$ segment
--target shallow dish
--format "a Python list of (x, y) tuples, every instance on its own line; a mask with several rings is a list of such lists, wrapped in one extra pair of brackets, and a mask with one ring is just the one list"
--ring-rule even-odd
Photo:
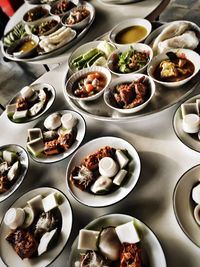
[(154, 57), (150, 63), (149, 64), (147, 70), (148, 75), (156, 82), (167, 87), (172, 87), (170, 88), (178, 87), (183, 85), (189, 81), (199, 72), (200, 68), (200, 55), (197, 53), (191, 50), (187, 49), (171, 49), (171, 50), (167, 52), (171, 52), (175, 54), (179, 58), (188, 59), (194, 66), (194, 72), (188, 77), (184, 79), (183, 80), (170, 82), (158, 80), (159, 79), (155, 78), (155, 74), (154, 73), (156, 68), (162, 60), (168, 59), (168, 56), (165, 54), (167, 53), (162, 53)]
[(199, 230), (199, 226), (195, 220), (193, 213), (194, 207), (195, 206), (194, 201), (193, 201), (191, 196), (192, 192), (192, 188), (199, 183), (200, 175), (199, 177), (200, 169), (200, 165), (196, 165), (198, 166), (193, 167), (183, 174), (177, 183), (174, 190), (173, 197), (173, 206), (176, 217), (177, 220), (179, 224), (183, 231), (191, 241), (199, 247), (200, 247)]
[[(74, 60), (87, 52), (88, 52), (98, 47), (99, 45), (104, 43), (104, 41), (93, 41), (84, 44), (80, 46), (75, 50), (72, 52), (68, 59), (69, 70), (70, 74), (77, 71), (77, 69), (73, 66), (73, 62)], [(110, 54), (110, 52), (111, 54), (113, 49), (113, 52), (116, 48), (112, 43), (108, 42), (105, 43), (108, 44), (110, 48), (110, 51), (106, 52)], [(105, 55), (105, 64), (102, 65), (104, 66), (106, 65), (107, 55)]]
[[(131, 44), (137, 42), (141, 42), (150, 34), (152, 27), (151, 23), (148, 20), (139, 18), (131, 18), (133, 19), (128, 19), (120, 23), (112, 29), (109, 35), (109, 40), (119, 47), (124, 45), (125, 44)], [(143, 30), (144, 27), (144, 34), (139, 37), (129, 41), (123, 43), (116, 40), (118, 34), (125, 30), (136, 26), (141, 26)], [(139, 29), (138, 32), (141, 32), (141, 29)], [(132, 34), (131, 35), (132, 37)]]
[(47, 4), (51, 5), (56, 1), (58, 0), (25, 0), (25, 4), (26, 3), (33, 5), (36, 5)]
[[(50, 10), (50, 6), (48, 5), (42, 5), (38, 6), (28, 10), (24, 15), (23, 18), (23, 22), (28, 25), (33, 25), (38, 22), (45, 17), (48, 16)], [(36, 17), (32, 19), (31, 17), (31, 19), (28, 17), (30, 13), (33, 17), (35, 13), (36, 14), (39, 13), (39, 16)]]
[[(80, 145), (84, 138), (86, 130), (86, 126), (85, 121), (82, 116), (78, 113), (74, 111), (68, 110), (62, 110), (58, 111), (51, 114), (57, 113), (55, 114), (59, 113), (61, 115), (68, 113), (72, 114), (77, 121), (76, 130), (77, 128), (76, 136), (75, 140), (70, 148), (64, 152), (56, 155), (47, 156), (43, 153), (36, 157), (27, 149), (29, 154), (33, 160), (37, 161), (35, 162), (46, 163), (51, 163), (59, 161), (64, 159), (71, 155), (72, 153), (76, 151), (76, 150)], [(36, 124), (34, 128), (40, 128), (42, 131), (45, 130), (44, 123), (44, 119), (42, 119)]]
[(0, 193), (0, 202), (4, 201), (6, 199), (14, 193), (23, 181), (26, 175), (28, 169), (29, 163), (29, 161), (28, 156), (26, 152), (21, 146), (13, 144), (8, 144), (10, 145), (5, 145), (0, 147), (0, 152), (6, 150), (17, 153), (18, 160), (20, 161), (20, 171), (15, 180), (12, 186), (4, 193)]
[[(48, 111), (53, 104), (55, 99), (56, 95), (55, 89), (49, 84), (43, 83), (40, 83), (36, 84), (32, 84), (31, 87), (34, 91), (39, 92), (41, 89), (46, 88), (47, 88), (47, 92), (49, 93), (49, 98), (45, 104), (43, 109), (39, 113), (34, 116), (25, 118), (24, 119), (16, 120), (13, 119), (11, 114), (7, 114), (7, 116), (12, 122), (17, 123), (25, 123), (34, 120), (38, 118)], [(19, 91), (9, 103), (9, 105), (14, 104), (16, 103), (17, 99), (19, 99), (21, 97), (21, 93)]]
[[(89, 22), (91, 15), (92, 11), (93, 13), (93, 7), (91, 6), (81, 5), (71, 9), (64, 17), (63, 15), (62, 21), (62, 25), (68, 27), (70, 27), (76, 30), (80, 30), (86, 27), (86, 26)], [(88, 13), (86, 17), (80, 21), (76, 23), (70, 24), (67, 22), (67, 20), (70, 16), (71, 14), (77, 10), (82, 10), (80, 9), (84, 9), (88, 11)]]
[[(122, 47), (121, 47), (115, 51), (111, 54), (107, 61), (107, 65), (110, 71), (114, 74), (118, 76), (121, 76), (128, 75), (131, 73), (144, 73), (144, 72), (146, 69), (148, 64), (149, 64), (153, 57), (153, 52), (150, 46), (147, 45), (142, 43), (134, 43), (136, 44), (129, 45), (125, 45)], [(136, 69), (138, 70), (133, 70), (129, 69), (129, 72), (121, 72), (118, 68), (119, 56), (123, 53), (125, 53), (129, 51), (131, 49), (132, 49), (137, 52), (140, 52), (145, 53), (148, 58), (146, 63), (145, 63), (141, 66)], [(124, 59), (124, 64), (126, 61), (126, 65), (127, 65), (132, 62), (130, 61), (132, 60)], [(138, 63), (139, 61), (138, 59), (138, 61), (136, 60)], [(143, 57), (141, 60), (142, 61)]]
[(74, 1), (66, 0), (58, 0), (58, 1), (54, 3), (51, 7), (50, 12), (50, 14), (55, 15), (57, 15), (61, 17), (63, 16), (69, 11), (76, 6), (73, 2)]
[[(19, 40), (18, 40), (12, 45), (7, 49), (7, 53), (11, 56), (17, 58), (27, 58), (33, 56), (36, 52), (37, 47), (39, 42), (39, 38), (35, 35), (31, 34), (31, 35), (24, 36), (24, 37)], [(21, 52), (19, 51), (18, 53), (17, 49), (18, 49), (22, 46), (27, 42), (29, 42), (31, 41), (33, 42), (33, 46), (27, 51)]]
[[(129, 143), (121, 138), (113, 137), (103, 137), (92, 140), (80, 147), (70, 161), (67, 169), (66, 174), (67, 187), (74, 198), (83, 204), (87, 206), (96, 207), (103, 207), (111, 205), (120, 201), (128, 195), (132, 191), (136, 184), (139, 178), (141, 167), (140, 160), (137, 152), (133, 146)], [(84, 191), (82, 191), (72, 184), (70, 180), (70, 176), (72, 171), (74, 167), (80, 165), (81, 162), (85, 157), (101, 148), (106, 147), (104, 146), (109, 146), (118, 149), (122, 149), (127, 151), (130, 156), (130, 161), (128, 167), (128, 172), (126, 182), (116, 190), (112, 192), (105, 195), (98, 195), (94, 194)]]
[(13, 266), (29, 267), (33, 266), (38, 267), (46, 267), (56, 259), (60, 254), (64, 248), (69, 238), (72, 226), (72, 212), (71, 207), (68, 200), (64, 194), (60, 191), (56, 189), (49, 187), (42, 187), (30, 191), (26, 193), (19, 198), (12, 204), (10, 208), (24, 207), (26, 205), (27, 201), (38, 195), (46, 196), (52, 193), (57, 193), (61, 197), (62, 203), (58, 206), (61, 213), (62, 219), (62, 224), (61, 231), (57, 246), (53, 248), (44, 254), (34, 258), (21, 260), (21, 259), (16, 253), (13, 249), (11, 245), (4, 238), (9, 234), (11, 230), (6, 226), (4, 222), (4, 217), (2, 220), (0, 230), (1, 237), (0, 244), (0, 251), (1, 257), (6, 266), (12, 267)]
[[(128, 215), (122, 214), (109, 214), (98, 218), (89, 223), (84, 229), (100, 231), (103, 228), (110, 226), (116, 226), (132, 221), (134, 222), (134, 225), (138, 231), (141, 239), (142, 254), (144, 253), (145, 258), (145, 262), (148, 261), (146, 266), (153, 267), (167, 267), (165, 257), (162, 248), (157, 238), (150, 228), (138, 219)], [(76, 267), (75, 263), (80, 259), (80, 251), (77, 249), (78, 245), (78, 236), (73, 243), (69, 259), (69, 267)]]
[[(109, 70), (103, 67), (97, 66), (91, 66), (93, 67), (83, 69), (75, 73), (67, 80), (66, 84), (64, 84), (63, 88), (63, 92), (66, 98), (69, 97), (73, 99), (75, 99), (79, 101), (91, 101), (95, 100), (101, 96), (106, 88), (109, 84), (111, 80), (111, 74)], [(104, 77), (106, 81), (105, 82), (105, 86), (98, 92), (90, 96), (85, 97), (81, 97), (75, 96), (73, 92), (74, 88), (73, 88), (75, 83), (80, 79), (85, 76), (91, 73), (95, 73), (97, 72), (103, 74)]]
[[(154, 43), (156, 39), (166, 28), (167, 27), (171, 26), (174, 23), (188, 23), (189, 27), (186, 31), (190, 30), (195, 32), (197, 37), (200, 38), (200, 29), (198, 25), (190, 21), (181, 20), (177, 20), (177, 21), (166, 23), (163, 25), (159, 27), (150, 33), (150, 35), (146, 38), (145, 43), (152, 47), (155, 56), (158, 52), (156, 48)], [(183, 44), (180, 43), (181, 48), (186, 48), (183, 45)], [(171, 33), (175, 33), (176, 32), (175, 29), (171, 31)], [(176, 45), (175, 49), (176, 47), (177, 49), (177, 43), (175, 41), (174, 45)]]
[[(33, 24), (35, 25), (26, 25), (25, 28), (27, 33), (29, 34), (33, 34), (40, 37), (41, 36), (46, 36), (54, 32), (58, 29), (60, 25), (60, 21), (61, 21), (59, 16), (53, 15), (55, 16), (50, 16), (43, 18), (38, 21)], [(51, 21), (55, 21), (56, 25), (55, 25), (49, 29), (49, 30), (42, 33), (39, 32), (39, 29), (43, 24), (51, 22)]]
[[(173, 125), (175, 133), (182, 143), (188, 147), (198, 152), (200, 152), (200, 141), (198, 138), (198, 134), (192, 134), (186, 133), (183, 129), (183, 119), (181, 110), (181, 106), (180, 105), (174, 114), (173, 121)], [(195, 103), (197, 99), (200, 99), (200, 94), (199, 94), (192, 97), (186, 101), (181, 104), (184, 104)]]
[[(156, 88), (153, 79), (152, 79), (146, 75), (137, 73), (138, 74), (131, 74), (122, 76), (116, 79), (108, 86), (104, 92), (104, 100), (106, 104), (107, 105), (112, 109), (120, 113), (125, 114), (130, 114), (138, 112), (145, 108), (151, 100), (153, 98), (155, 91)], [(125, 83), (130, 83), (137, 80), (142, 79), (143, 76), (146, 82), (148, 82), (149, 90), (150, 91), (148, 94), (147, 98), (143, 103), (131, 108), (123, 108), (117, 107), (116, 103), (113, 96), (114, 95), (114, 91), (117, 85)], [(133, 102), (136, 101), (137, 103), (137, 101), (136, 97), (133, 101)]]

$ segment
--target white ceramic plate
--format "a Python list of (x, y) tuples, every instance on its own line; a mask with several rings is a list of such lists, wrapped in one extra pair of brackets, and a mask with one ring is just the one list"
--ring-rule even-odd
[[(30, 85), (33, 90), (37, 92), (40, 92), (38, 91), (44, 88), (47, 88), (49, 93), (51, 94), (49, 99), (45, 106), (45, 108), (40, 112), (36, 115), (31, 117), (26, 118), (22, 121), (18, 121), (14, 120), (10, 117), (8, 117), (12, 122), (17, 123), (24, 123), (29, 122), (38, 118), (48, 111), (51, 106), (53, 105), (56, 95), (55, 89), (50, 84), (42, 83), (36, 83), (38, 84), (34, 84)], [(21, 97), (21, 93), (19, 91), (14, 97), (9, 103), (9, 104), (13, 104), (16, 103), (17, 99)]]
[[(121, 138), (113, 137), (103, 137), (95, 139), (91, 141), (80, 147), (71, 159), (69, 163), (67, 168), (66, 175), (67, 186), (70, 192), (76, 200), (87, 206), (96, 207), (103, 207), (111, 205), (118, 202), (127, 196), (133, 189), (138, 181), (141, 169), (141, 165), (139, 157), (137, 152), (133, 146), (129, 143)], [(113, 192), (109, 193), (105, 195), (97, 195), (90, 193), (82, 191), (72, 184), (69, 179), (72, 171), (75, 166), (79, 166), (81, 162), (84, 158), (90, 154), (95, 152), (99, 149), (108, 146), (118, 149), (126, 149), (131, 159), (128, 166), (128, 178), (124, 185), (119, 188)]]
[[(57, 155), (47, 156), (43, 155), (36, 157), (32, 155), (28, 150), (28, 152), (32, 159), (38, 162), (43, 163), (51, 163), (59, 161), (64, 159), (71, 155), (80, 145), (84, 138), (86, 130), (86, 124), (84, 118), (78, 113), (74, 111), (68, 110), (60, 110), (53, 113), (58, 113), (62, 115), (66, 113), (70, 113), (76, 118), (78, 122), (76, 126), (77, 128), (76, 140), (74, 142), (70, 148), (66, 151)], [(41, 128), (42, 130), (46, 129), (44, 127), (44, 120), (46, 119), (43, 119), (34, 126), (37, 128)]]
[(21, 168), (20, 172), (13, 185), (7, 192), (3, 193), (0, 194), (0, 202), (4, 201), (6, 199), (14, 193), (23, 181), (27, 172), (28, 168), (29, 162), (28, 156), (26, 152), (21, 146), (13, 144), (8, 144), (10, 145), (5, 145), (0, 147), (0, 151), (8, 150), (9, 151), (17, 152), (18, 158), (21, 164)]
[(61, 213), (62, 219), (62, 226), (61, 231), (57, 245), (53, 248), (42, 255), (32, 259), (26, 259), (22, 260), (17, 254), (9, 243), (4, 238), (12, 231), (3, 223), (4, 217), (2, 220), (0, 230), (0, 237), (1, 235), (0, 244), (0, 254), (3, 261), (8, 267), (18, 266), (23, 267), (43, 267), (47, 266), (51, 263), (57, 258), (64, 248), (69, 238), (72, 226), (72, 212), (71, 207), (68, 200), (64, 194), (60, 191), (56, 189), (48, 187), (41, 187), (43, 188), (38, 188), (28, 192), (19, 198), (13, 203), (11, 207), (23, 207), (26, 205), (27, 201), (36, 196), (42, 194), (40, 195), (46, 196), (50, 194), (55, 192), (59, 194), (62, 198), (62, 204), (58, 206)]
[(200, 247), (200, 228), (195, 219), (193, 215), (195, 204), (191, 197), (191, 195), (193, 187), (199, 183), (200, 175), (200, 165), (197, 165), (189, 170), (185, 173), (184, 173), (177, 183), (175, 189), (174, 188), (173, 201), (173, 205), (175, 214), (178, 222), (180, 226), (189, 239), (199, 247)]
[[(105, 215), (94, 220), (88, 224), (85, 228), (86, 229), (99, 231), (100, 230), (104, 227), (113, 226), (117, 226), (134, 220), (134, 224), (139, 233), (141, 240), (141, 244), (142, 252), (145, 252), (145, 258), (147, 259), (148, 263), (148, 264), (144, 266), (153, 267), (167, 267), (166, 262), (164, 254), (161, 246), (157, 238), (153, 232), (149, 229), (149, 227), (139, 220), (131, 216), (122, 214), (108, 214), (110, 215)], [(71, 267), (75, 267), (75, 262), (80, 259), (79, 258), (80, 252), (77, 248), (78, 244), (78, 237), (77, 237), (74, 242), (72, 246), (71, 252), (69, 260), (69, 266)]]
[[(173, 118), (173, 124), (174, 130), (177, 136), (183, 144), (184, 144), (190, 148), (198, 152), (200, 152), (200, 141), (198, 138), (198, 134), (189, 134), (184, 131), (182, 125), (182, 117), (181, 106), (179, 106), (179, 107), (176, 111)], [(200, 94), (196, 95), (184, 102), (185, 103), (195, 103), (196, 99), (200, 99)]]

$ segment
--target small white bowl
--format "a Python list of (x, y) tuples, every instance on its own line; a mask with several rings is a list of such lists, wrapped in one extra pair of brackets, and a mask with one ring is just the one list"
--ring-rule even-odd
[[(141, 38), (136, 41), (138, 42), (142, 42), (150, 33), (152, 29), (152, 25), (151, 24), (148, 20), (140, 18), (131, 18), (133, 19), (128, 19), (121, 22), (112, 29), (109, 35), (109, 40), (119, 47), (124, 45), (126, 44), (120, 44), (116, 42), (116, 38), (117, 34), (123, 30), (132, 26), (143, 26), (147, 31), (145, 35)], [(128, 44), (135, 43), (136, 42), (132, 42)]]
[[(123, 76), (120, 77), (114, 80), (107, 88), (104, 93), (104, 100), (107, 105), (112, 109), (124, 114), (128, 114), (135, 113), (145, 108), (152, 98), (155, 92), (155, 85), (154, 80), (147, 76), (148, 75), (141, 74), (137, 73), (139, 74), (131, 74)], [(133, 108), (128, 109), (124, 109), (116, 107), (114, 105), (112, 102), (111, 97), (113, 93), (114, 88), (119, 84), (130, 82), (137, 80), (145, 75), (146, 80), (147, 79), (148, 79), (150, 87), (150, 95), (149, 97), (144, 103)]]
[[(79, 71), (75, 73), (69, 78), (64, 86), (63, 91), (66, 98), (66, 99), (69, 97), (78, 101), (90, 101), (95, 100), (100, 97), (103, 93), (104, 91), (110, 83), (111, 79), (111, 74), (109, 70), (107, 68), (98, 66), (91, 66), (93, 67), (86, 68)], [(106, 84), (103, 89), (99, 92), (91, 96), (82, 98), (78, 97), (76, 97), (73, 93), (73, 86), (74, 84), (79, 78), (88, 74), (92, 72), (99, 72), (103, 74), (106, 78)]]
[[(33, 25), (25, 25), (25, 29), (28, 34), (33, 34), (40, 37), (41, 36), (46, 36), (56, 31), (60, 25), (60, 22), (61, 20), (59, 16), (53, 15), (54, 16), (49, 16), (41, 19), (38, 21)], [(41, 24), (45, 22), (51, 21), (53, 20), (57, 21), (57, 24), (49, 30), (42, 34), (38, 34), (34, 33), (33, 28), (38, 26), (39, 28), (40, 24)]]
[(180, 81), (172, 82), (166, 82), (158, 80), (154, 77), (154, 73), (155, 69), (161, 61), (162, 61), (169, 58), (168, 57), (166, 54), (167, 53), (162, 53), (153, 58), (149, 65), (148, 64), (147, 72), (150, 77), (156, 82), (167, 87), (176, 87), (181, 86), (188, 82), (190, 80), (199, 72), (200, 68), (200, 55), (197, 53), (191, 50), (187, 49), (171, 49), (169, 52), (177, 53), (175, 54), (179, 57), (184, 57), (189, 60), (193, 63), (195, 68), (193, 74), (186, 78)]
[[(10, 55), (11, 55), (16, 58), (24, 58), (32, 56), (36, 51), (39, 41), (39, 40), (38, 36), (31, 34), (23, 37), (22, 39), (18, 40), (12, 45), (7, 49), (7, 53)], [(35, 42), (35, 46), (30, 50), (25, 52), (18, 52), (16, 51), (18, 47), (19, 47), (28, 40), (33, 40)]]
[[(114, 51), (110, 56), (107, 61), (107, 65), (110, 71), (114, 74), (118, 76), (121, 76), (128, 75), (131, 73), (144, 73), (148, 65), (152, 59), (153, 57), (153, 52), (150, 46), (147, 45), (142, 43), (135, 43), (131, 45), (125, 45)], [(119, 55), (123, 53), (128, 51), (131, 47), (138, 52), (145, 52), (149, 55), (149, 59), (147, 63), (141, 68), (135, 71), (128, 73), (117, 72), (114, 67), (114, 64), (118, 62), (119, 58)]]
[[(74, 1), (66, 0), (59, 0), (57, 1), (52, 5), (50, 10), (50, 14), (55, 15), (57, 15), (61, 17), (68, 13), (72, 8), (76, 7), (76, 5), (72, 2)], [(64, 3), (62, 2), (68, 3), (70, 4), (69, 8), (64, 12), (61, 12), (57, 14), (55, 11), (60, 3)]]
[[(38, 6), (28, 10), (23, 16), (23, 22), (28, 25), (34, 25), (40, 21), (44, 18), (48, 16), (49, 14), (50, 8), (51, 7), (47, 4), (43, 5), (38, 5)], [(27, 21), (27, 17), (29, 12), (35, 13), (34, 12), (38, 13), (37, 12), (41, 9), (42, 9), (44, 14), (39, 18), (35, 20), (31, 21)]]
[[(91, 15), (94, 11), (94, 8), (92, 6), (86, 5), (81, 5), (79, 6), (78, 6), (72, 9), (64, 16), (63, 15), (62, 22), (61, 20), (63, 26), (69, 27), (76, 30), (80, 30), (84, 28), (89, 23), (91, 16)], [(89, 13), (84, 19), (77, 23), (73, 24), (68, 24), (66, 21), (67, 19), (70, 15), (70, 13), (76, 10), (80, 10), (78, 9), (86, 9), (90, 12)]]

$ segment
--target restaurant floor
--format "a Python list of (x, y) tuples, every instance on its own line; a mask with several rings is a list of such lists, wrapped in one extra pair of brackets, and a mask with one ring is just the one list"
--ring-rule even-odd
[[(38, 65), (33, 65), (21, 63), (11, 62), (12, 61), (5, 62), (3, 58), (1, 51), (0, 54), (0, 105), (5, 106), (13, 95), (20, 90), (19, 89), (26, 85), (31, 83), (45, 72), (44, 66)], [(172, 21), (178, 19), (189, 20), (194, 22), (200, 25), (200, 18), (199, 14), (200, 8), (200, 0), (171, 0), (170, 3), (166, 9), (160, 16), (160, 21)], [(0, 115), (2, 112), (1, 107), (0, 109)]]

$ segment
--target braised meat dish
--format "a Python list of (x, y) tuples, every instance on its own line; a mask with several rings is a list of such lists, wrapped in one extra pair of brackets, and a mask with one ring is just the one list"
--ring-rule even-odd
[(115, 87), (110, 96), (113, 103), (115, 107), (123, 109), (128, 109), (133, 108), (142, 104), (150, 97), (150, 86), (148, 81), (144, 76), (135, 81), (119, 84)]

